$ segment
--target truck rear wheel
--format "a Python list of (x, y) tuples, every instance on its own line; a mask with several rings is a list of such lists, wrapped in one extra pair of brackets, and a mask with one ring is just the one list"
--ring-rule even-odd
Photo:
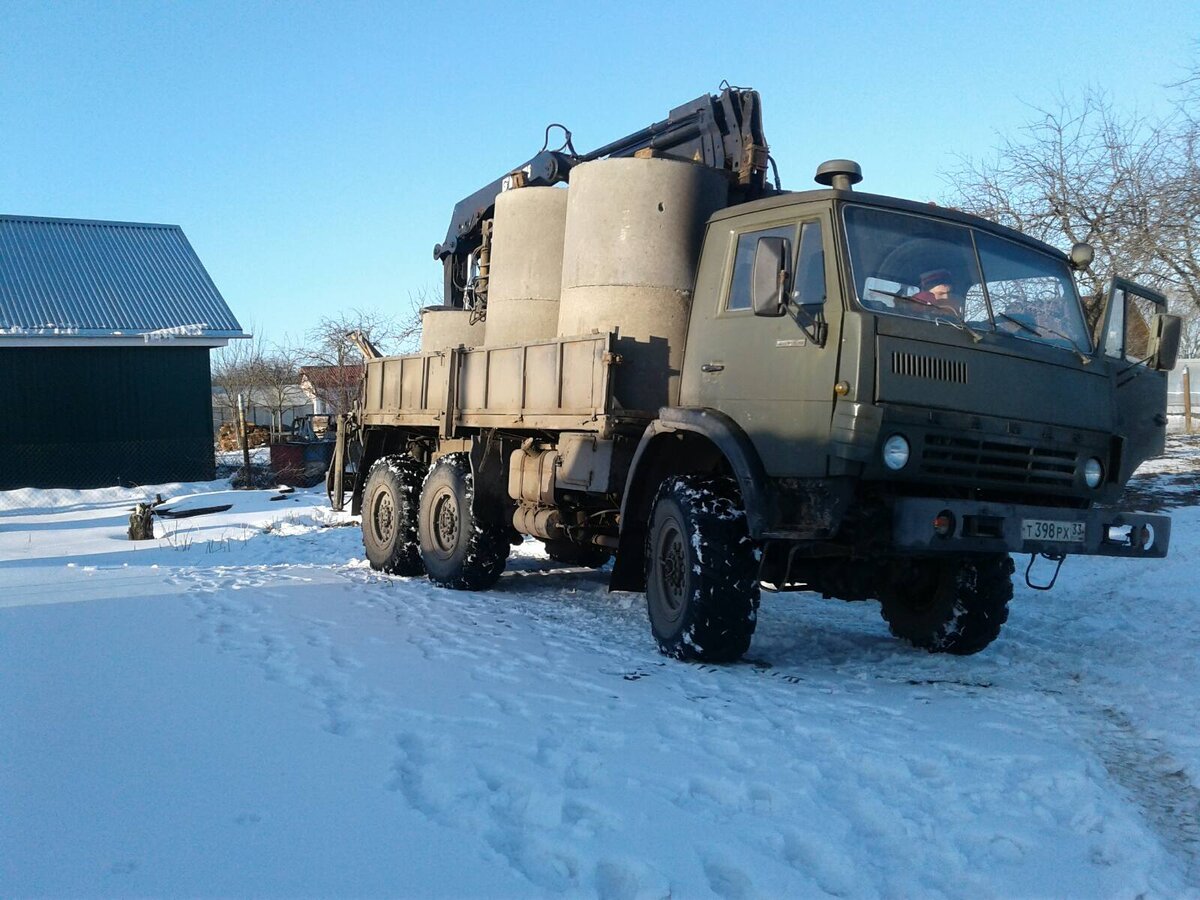
[(508, 534), (500, 515), (476, 508), (474, 501), (473, 476), (468, 455), (454, 452), (439, 459), (430, 470), (422, 490), (418, 525), (421, 557), (430, 580), (439, 586), (461, 590), (483, 590), (495, 584), (504, 569), (509, 551)]
[(736, 485), (730, 478), (688, 475), (670, 477), (662, 483), (655, 499), (649, 525), (646, 554), (647, 603), (652, 633), (662, 653), (675, 658), (712, 662), (737, 661), (749, 647), (755, 627), (759, 603), (758, 562)]
[(907, 640), (917, 647), (933, 652), (968, 655), (981, 651), (998, 636), (1008, 614), (1008, 604), (1013, 594), (1011, 578), (1015, 566), (1007, 554), (988, 554), (943, 559), (915, 561), (905, 577), (895, 579), (881, 595), (881, 613), (894, 636)]
[(417, 521), (424, 466), (410, 455), (391, 455), (379, 459), (371, 467), (363, 493), (362, 526), (364, 549), (372, 568), (395, 575), (412, 576), (424, 574), (425, 570), (419, 552)]

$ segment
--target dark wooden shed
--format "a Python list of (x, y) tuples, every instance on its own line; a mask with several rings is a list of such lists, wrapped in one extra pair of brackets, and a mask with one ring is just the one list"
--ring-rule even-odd
[(0, 489), (23, 487), (94, 487), (213, 479), (214, 469), (209, 351), (245, 335), (178, 226), (0, 215), (0, 382), (6, 399), (0, 417)]

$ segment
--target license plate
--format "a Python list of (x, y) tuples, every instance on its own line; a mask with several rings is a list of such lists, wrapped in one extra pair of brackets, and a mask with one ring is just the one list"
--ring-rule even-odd
[(1085, 540), (1085, 522), (1069, 522), (1050, 520), (1024, 519), (1022, 523), (1022, 538), (1031, 541), (1039, 541), (1081, 543)]

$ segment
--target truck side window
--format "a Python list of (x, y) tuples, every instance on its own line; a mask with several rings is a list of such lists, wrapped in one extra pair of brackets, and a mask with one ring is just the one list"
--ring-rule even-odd
[(1124, 290), (1117, 290), (1114, 295), (1108, 330), (1105, 339), (1106, 355), (1131, 362), (1143, 362), (1149, 354), (1151, 317), (1160, 310), (1154, 301)]
[(1130, 362), (1144, 362), (1149, 355), (1151, 342), (1150, 323), (1154, 314), (1160, 311), (1154, 302), (1129, 292), (1126, 296), (1125, 327), (1125, 357)]
[(725, 306), (726, 310), (748, 310), (751, 306), (751, 294), (750, 281), (758, 238), (767, 236), (793, 239), (796, 231), (794, 224), (744, 233), (738, 236), (736, 252), (731, 282)]
[(1124, 314), (1128, 296), (1124, 290), (1116, 290), (1113, 296), (1107, 332), (1104, 339), (1106, 355), (1120, 359), (1124, 353)]
[(821, 228), (819, 222), (807, 222), (802, 225), (793, 296), (794, 302), (801, 305), (820, 305), (826, 300), (825, 266)]

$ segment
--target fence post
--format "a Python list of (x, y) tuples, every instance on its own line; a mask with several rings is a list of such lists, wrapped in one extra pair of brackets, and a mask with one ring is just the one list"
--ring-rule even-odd
[(1189, 434), (1193, 432), (1192, 421), (1190, 379), (1189, 367), (1185, 366), (1182, 371), (1182, 389), (1184, 397), (1185, 431)]
[(1183, 370), (1183, 430), (1189, 434), (1192, 433), (1192, 373), (1188, 372), (1188, 367), (1184, 365)]
[(243, 453), (245, 486), (249, 487), (250, 479), (250, 460), (248, 442), (248, 428), (246, 420), (246, 405), (244, 395), (239, 393), (238, 396), (238, 405), (241, 447)]

